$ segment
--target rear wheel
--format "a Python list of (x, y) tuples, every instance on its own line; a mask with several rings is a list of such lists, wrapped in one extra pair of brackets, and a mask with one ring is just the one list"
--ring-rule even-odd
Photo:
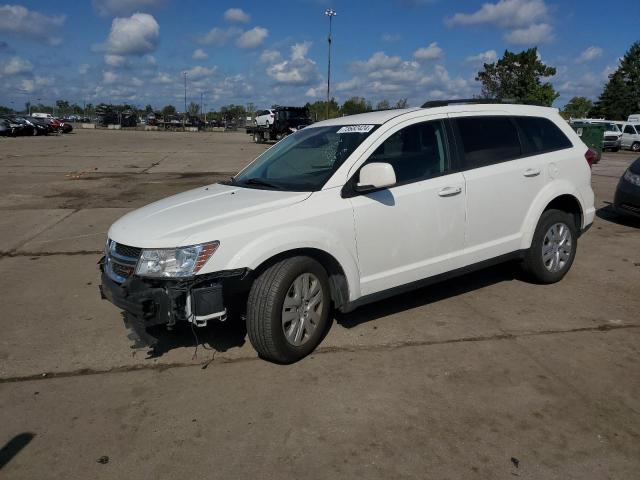
[(640, 150), (640, 142), (634, 142), (631, 146), (631, 150), (635, 152), (639, 152)]
[(577, 229), (574, 216), (561, 210), (552, 209), (543, 212), (536, 228), (530, 248), (526, 252), (523, 264), (525, 270), (532, 280), (545, 284), (555, 283), (563, 278), (569, 270), (575, 257), (577, 246)]
[(248, 299), (247, 308), (247, 330), (250, 341), (261, 357), (280, 363), (292, 363), (311, 353), (321, 340), (327, 325), (331, 302), (329, 285), (326, 271), (315, 259), (300, 256), (282, 260), (264, 271), (253, 283)]

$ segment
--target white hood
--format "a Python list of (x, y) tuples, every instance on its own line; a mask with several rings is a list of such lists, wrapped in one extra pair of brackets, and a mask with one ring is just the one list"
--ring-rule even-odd
[[(187, 239), (193, 235), (200, 237), (207, 231), (215, 236), (215, 230), (230, 222), (249, 221), (252, 216), (282, 208), (303, 201), (311, 194), (307, 192), (290, 192), (243, 188), (219, 184), (215, 184), (192, 190), (166, 198), (126, 214), (112, 225), (108, 232), (109, 237), (119, 243), (142, 248), (169, 248), (190, 245)], [(212, 241), (217, 239), (212, 237), (201, 241)]]

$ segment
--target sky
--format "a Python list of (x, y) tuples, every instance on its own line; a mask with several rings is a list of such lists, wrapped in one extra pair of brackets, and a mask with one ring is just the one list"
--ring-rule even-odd
[(274, 104), (297, 105), (326, 98), (329, 17), (323, 14), (327, 8), (334, 8), (331, 89), (339, 103), (352, 96), (363, 96), (374, 105), (382, 99), (394, 102), (405, 97), (413, 107), (431, 99), (468, 98), (481, 91), (475, 76), (484, 62), (494, 62), (506, 49), (517, 52), (537, 45), (542, 61), (558, 70), (550, 80), (560, 95), (554, 106), (561, 107), (574, 95), (596, 99), (608, 77), (631, 44), (640, 39), (640, 0), (620, 0), (611, 5), (599, 0), (485, 0), (286, 0), (253, 1), (195, 0), (35, 0), (0, 4), (0, 105), (22, 109), (25, 102), (50, 104), (61, 98), (78, 103), (128, 103), (142, 107), (150, 103), (157, 110), (170, 103), (184, 110), (184, 75), (187, 71), (187, 102), (203, 100), (207, 110), (217, 110), (221, 105), (253, 103), (257, 108), (267, 108)]

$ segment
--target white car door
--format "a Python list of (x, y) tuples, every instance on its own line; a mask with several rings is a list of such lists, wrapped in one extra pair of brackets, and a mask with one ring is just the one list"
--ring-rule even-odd
[[(397, 183), (392, 187), (364, 194), (357, 194), (350, 199), (353, 208), (358, 259), (361, 281), (361, 294), (366, 295), (409, 283), (457, 268), (457, 259), (464, 246), (465, 217), (464, 182), (462, 174), (451, 171), (444, 124), (442, 120), (415, 122), (398, 125), (372, 146), (372, 153), (365, 162), (384, 162), (392, 165), (396, 174)], [(357, 171), (351, 181), (358, 181)]]
[(465, 263), (472, 264), (520, 250), (524, 231), (532, 226), (524, 224), (528, 212), (535, 199), (546, 184), (548, 171), (557, 171), (566, 155), (570, 155), (572, 144), (564, 134), (549, 119), (526, 116), (516, 117), (501, 115), (480, 115), (455, 118), (455, 125), (460, 147), (466, 187), (467, 219)]
[(621, 142), (621, 146), (624, 148), (630, 148), (636, 136), (636, 132), (633, 126), (628, 124), (624, 127)]

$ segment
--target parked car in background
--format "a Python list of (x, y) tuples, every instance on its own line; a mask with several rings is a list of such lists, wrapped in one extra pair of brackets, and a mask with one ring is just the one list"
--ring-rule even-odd
[(0, 118), (0, 136), (12, 136), (13, 134), (13, 130), (9, 121), (3, 118)]
[(631, 150), (636, 152), (640, 152), (640, 123), (633, 122), (631, 123), (624, 122), (622, 125), (622, 135), (621, 144), (622, 148)]
[(297, 131), (274, 145), (228, 181), (175, 195), (131, 212), (113, 224), (109, 229), (104, 258), (100, 260), (102, 296), (127, 312), (126, 321), (145, 340), (149, 327), (187, 325), (195, 328), (230, 317), (245, 321), (250, 342), (263, 358), (290, 364), (310, 353), (325, 335), (333, 308), (346, 313), (364, 304), (508, 259), (520, 261), (533, 281), (548, 284), (560, 281), (572, 266), (580, 235), (592, 224), (595, 213), (589, 150), (555, 109), (525, 105), (483, 104), (481, 100), (427, 102), (422, 108), (378, 111), (323, 121)]
[(33, 135), (36, 131), (35, 127), (30, 123), (23, 119), (14, 115), (5, 115), (3, 118), (8, 122), (10, 127), (12, 130), (12, 136), (28, 136)]
[(640, 156), (628, 168), (620, 179), (615, 193), (614, 202), (614, 207), (618, 213), (633, 216), (640, 218)]
[(640, 114), (632, 114), (631, 116), (630, 114), (627, 120), (629, 122), (636, 122), (640, 123)]
[(50, 114), (48, 113), (34, 112), (30, 114), (32, 115), (31, 116), (35, 118), (51, 119), (55, 118)]
[(267, 109), (265, 110), (261, 110), (256, 113), (255, 126), (264, 127), (269, 127), (274, 124), (275, 118), (275, 113), (274, 109)]

